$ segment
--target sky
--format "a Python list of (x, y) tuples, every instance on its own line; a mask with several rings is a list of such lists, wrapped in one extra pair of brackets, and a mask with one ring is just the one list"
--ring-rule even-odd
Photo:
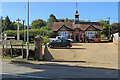
[[(30, 23), (34, 20), (39, 18), (44, 20), (47, 21), (50, 15), (50, 14), (54, 14), (55, 15), (57, 19), (63, 19), (63, 18), (65, 19), (66, 17), (70, 19), (74, 19), (74, 15), (76, 10), (76, 3), (74, 2), (30, 2)], [(78, 19), (88, 21), (88, 20), (93, 21), (98, 21), (102, 19), (104, 20), (108, 20), (108, 17), (112, 18), (111, 19), (111, 24), (115, 22), (118, 22), (118, 2), (78, 2), (78, 11), (80, 16), (79, 16), (80, 18)], [(27, 17), (26, 10), (28, 9), (24, 7), (27, 6), (27, 2), (2, 2), (2, 15), (5, 19), (6, 15), (7, 17), (8, 15), (11, 20), (12, 21), (16, 21), (18, 17), (19, 18), (22, 20), (27, 20), (26, 15)], [(21, 22), (22, 24), (22, 21)]]

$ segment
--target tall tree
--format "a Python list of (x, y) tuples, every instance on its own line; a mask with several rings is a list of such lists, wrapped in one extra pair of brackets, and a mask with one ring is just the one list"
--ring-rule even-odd
[(109, 22), (107, 21), (102, 20), (98, 21), (101, 25), (103, 29), (102, 35), (103, 33), (108, 39), (108, 33), (109, 27), (108, 29), (109, 25)]
[(48, 27), (51, 28), (52, 28), (54, 22), (58, 22), (58, 21), (54, 15), (52, 13), (49, 17), (48, 22)]
[(40, 28), (46, 25), (46, 22), (45, 21), (41, 19), (36, 19), (38, 20), (34, 20), (31, 24), (31, 28)]
[(113, 34), (118, 32), (119, 30), (118, 29), (119, 23), (115, 23), (111, 24), (111, 33)]
[(12, 29), (11, 28), (11, 22), (8, 16), (7, 16), (3, 22), (3, 31), (8, 30)]
[(2, 25), (3, 27), (3, 19), (1, 15), (0, 24), (0, 32), (4, 31), (1, 29), (3, 29)]
[(14, 30), (17, 30), (17, 23), (16, 22), (12, 22), (12, 28), (10, 29)]

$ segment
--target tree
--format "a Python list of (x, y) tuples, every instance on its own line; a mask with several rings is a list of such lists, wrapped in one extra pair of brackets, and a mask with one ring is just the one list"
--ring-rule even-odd
[(113, 34), (118, 32), (118, 29), (119, 23), (114, 23), (112, 24), (111, 25), (111, 33)]
[(108, 34), (109, 27), (108, 29), (109, 25), (109, 22), (107, 21), (102, 20), (98, 21), (101, 25), (103, 29), (102, 35), (103, 33), (108, 39), (108, 36), (109, 32)]
[[(9, 30), (17, 30), (18, 24), (18, 23), (14, 21), (15, 22), (11, 22), (11, 25), (9, 26), (11, 26)], [(23, 28), (23, 26), (20, 22), (19, 24), (19, 29), (22, 30)]]
[(69, 19), (68, 22), (74, 22), (74, 19)]
[(12, 24), (11, 30), (17, 30), (17, 23), (16, 22), (12, 22), (11, 26)]
[(0, 37), (2, 32), (3, 21), (2, 17), (1, 15), (0, 24)]
[(31, 28), (40, 28), (46, 25), (46, 22), (45, 21), (41, 19), (36, 19), (38, 20), (34, 20), (31, 24)]
[(54, 15), (52, 13), (49, 18), (47, 24), (48, 22), (48, 27), (51, 28), (52, 28), (54, 22), (58, 22), (58, 21)]
[(86, 22), (83, 20), (79, 20), (79, 22)]
[(2, 27), (3, 31), (8, 30), (12, 29), (11, 28), (11, 22), (8, 16), (7, 16), (3, 22), (3, 29)]

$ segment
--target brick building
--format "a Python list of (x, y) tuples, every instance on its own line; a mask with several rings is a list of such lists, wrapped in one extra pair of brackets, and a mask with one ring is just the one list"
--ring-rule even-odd
[(101, 37), (101, 33), (103, 29), (102, 28), (100, 24), (101, 23), (95, 22), (79, 22), (79, 14), (77, 10), (76, 9), (75, 18), (74, 22), (67, 22), (69, 21), (63, 22), (64, 21), (58, 22), (54, 22), (53, 26), (53, 30), (54, 32), (59, 34), (59, 36), (63, 36), (67, 38), (70, 38), (77, 42), (80, 42), (82, 36), (84, 36), (86, 38), (87, 37), (89, 39), (96, 38), (94, 37), (100, 38)]

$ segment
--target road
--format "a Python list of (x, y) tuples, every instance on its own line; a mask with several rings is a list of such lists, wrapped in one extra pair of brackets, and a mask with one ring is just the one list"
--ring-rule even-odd
[(50, 78), (117, 78), (118, 76), (118, 71), (116, 70), (103, 69), (91, 68), (75, 67), (71, 67), (55, 66), (39, 65), (28, 64), (22, 63), (18, 63), (12, 62), (8, 63), (6, 62), (2, 62), (2, 77), (5, 78), (44, 78), (42, 79), (47, 78), (45, 79)]

